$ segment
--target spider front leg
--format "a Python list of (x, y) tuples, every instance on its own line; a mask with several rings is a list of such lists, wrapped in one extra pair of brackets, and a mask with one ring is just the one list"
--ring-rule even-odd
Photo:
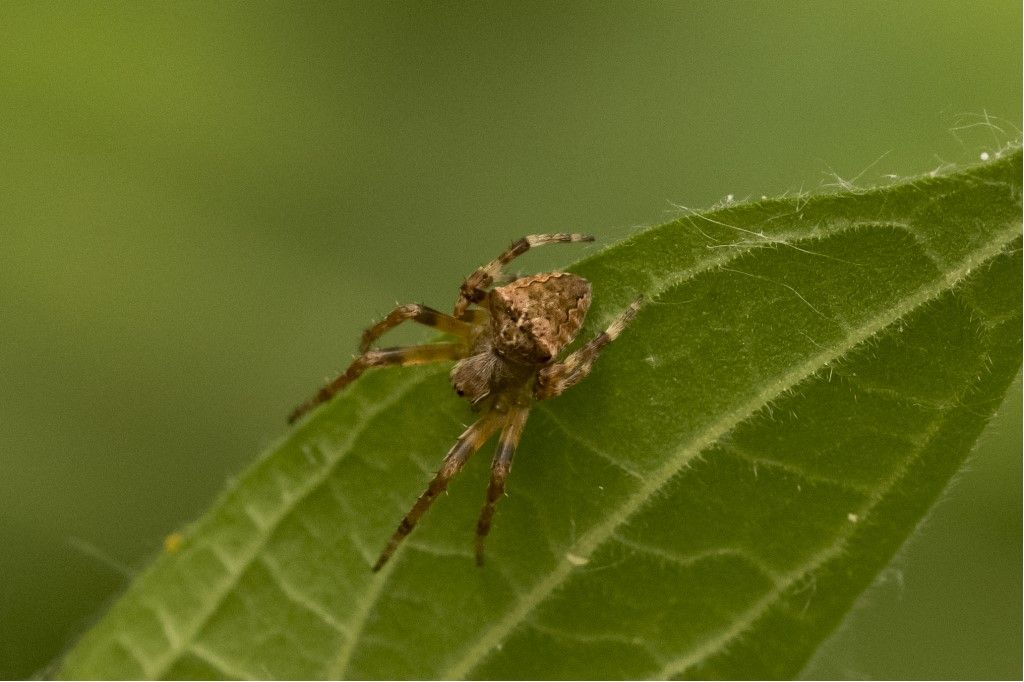
[(504, 415), (490, 410), (467, 429), (459, 438), (444, 459), (441, 467), (425, 490), (416, 501), (412, 508), (402, 520), (372, 569), (375, 572), (379, 571), (394, 553), (400, 544), (409, 534), (440, 493), (446, 489), (451, 478), (459, 472), (470, 456), (480, 448), (501, 425)]
[(360, 346), (360, 352), (366, 352), (374, 341), (388, 331), (406, 321), (411, 320), (423, 325), (435, 328), (444, 332), (467, 338), (471, 335), (474, 320), (472, 316), (467, 315), (465, 320), (456, 318), (423, 305), (414, 303), (397, 307), (380, 321), (364, 331)]
[(587, 235), (563, 233), (543, 234), (529, 235), (518, 240), (495, 259), (486, 265), (479, 268), (463, 282), (460, 288), (460, 294), (454, 308), (454, 316), (460, 319), (470, 304), (480, 302), (485, 298), (487, 289), (501, 276), (503, 267), (533, 247), (556, 243), (593, 242), (595, 237)]
[(618, 337), (628, 324), (636, 315), (642, 305), (642, 296), (629, 305), (613, 322), (607, 329), (581, 348), (567, 356), (563, 361), (547, 366), (539, 371), (534, 389), (534, 395), (539, 401), (555, 397), (578, 383), (589, 374), (602, 349)]
[(509, 411), (491, 467), (491, 477), (487, 492), (486, 500), (477, 524), (475, 545), (477, 566), (482, 566), (484, 562), (484, 546), (498, 502), (504, 492), (505, 481), (511, 469), (512, 459), (521, 437), (522, 432), (528, 416), (528, 407), (516, 407)]
[(423, 345), (366, 351), (352, 362), (345, 372), (326, 384), (311, 398), (296, 408), (288, 418), (288, 423), (292, 424), (305, 414), (317, 406), (327, 401), (368, 369), (374, 367), (394, 365), (402, 366), (417, 365), (441, 361), (462, 359), (466, 354), (466, 345), (462, 343), (437, 343)]

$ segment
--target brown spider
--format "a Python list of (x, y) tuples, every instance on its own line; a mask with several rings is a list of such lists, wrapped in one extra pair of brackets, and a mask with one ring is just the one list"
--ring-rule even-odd
[[(289, 418), (290, 424), (318, 405), (325, 402), (369, 368), (388, 365), (414, 365), (447, 360), (457, 361), (449, 375), (456, 394), (467, 399), (484, 414), (463, 432), (444, 459), (441, 468), (397, 528), (372, 570), (379, 571), (434, 501), (471, 456), (498, 430), (502, 429), (492, 467), (486, 501), (476, 527), (476, 564), (483, 564), (484, 543), (533, 399), (542, 401), (559, 395), (588, 375), (602, 348), (617, 337), (639, 310), (641, 299), (636, 300), (601, 334), (557, 363), (555, 357), (579, 332), (591, 302), (591, 283), (571, 273), (551, 272), (517, 278), (504, 285), (491, 288), (502, 275), (503, 267), (532, 247), (555, 243), (590, 242), (594, 237), (576, 234), (539, 234), (521, 238), (489, 264), (478, 269), (462, 283), (452, 316), (416, 303), (400, 306), (363, 333), (359, 355), (344, 373), (325, 385), (315, 396), (295, 409)], [(458, 341), (372, 350), (369, 346), (381, 335), (408, 319), (458, 337)]]

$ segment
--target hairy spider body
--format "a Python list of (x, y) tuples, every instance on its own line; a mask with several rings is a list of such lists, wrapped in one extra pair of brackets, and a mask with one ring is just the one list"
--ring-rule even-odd
[[(551, 272), (517, 278), (506, 284), (493, 287), (504, 266), (535, 245), (593, 241), (593, 237), (575, 234), (530, 235), (517, 241), (492, 262), (478, 269), (462, 283), (452, 316), (419, 304), (401, 305), (364, 333), (360, 347), (362, 353), (345, 371), (292, 413), (290, 423), (327, 400), (372, 366), (410, 365), (455, 359), (450, 375), (454, 391), (484, 413), (458, 439), (442, 462), (442, 466), (395, 531), (372, 570), (380, 569), (471, 455), (500, 430), (499, 444), (492, 465), (486, 500), (476, 527), (476, 563), (483, 564), (484, 546), (532, 401), (556, 397), (588, 375), (602, 348), (616, 338), (639, 310), (640, 300), (633, 302), (604, 332), (560, 361), (555, 358), (579, 333), (591, 302), (591, 284), (580, 276), (563, 272)], [(370, 349), (375, 339), (408, 319), (455, 336), (458, 341), (387, 349)]]

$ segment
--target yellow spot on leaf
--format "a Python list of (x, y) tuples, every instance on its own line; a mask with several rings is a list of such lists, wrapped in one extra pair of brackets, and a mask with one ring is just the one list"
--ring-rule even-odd
[(163, 543), (165, 552), (169, 554), (177, 553), (182, 547), (184, 540), (184, 536), (179, 532), (173, 532), (165, 537)]

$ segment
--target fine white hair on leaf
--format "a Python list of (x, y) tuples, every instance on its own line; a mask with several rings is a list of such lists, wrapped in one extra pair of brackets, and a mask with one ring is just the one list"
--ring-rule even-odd
[(950, 134), (965, 152), (975, 154), (983, 163), (993, 158), (1000, 158), (1006, 149), (1019, 147), (1022, 139), (1022, 131), (1014, 121), (993, 115), (983, 109), (980, 113), (968, 112), (959, 114), (954, 117), (954, 124), (948, 128)]
[(67, 544), (84, 555), (97, 561), (101, 564), (111, 569), (121, 575), (129, 579), (134, 578), (136, 572), (124, 562), (120, 561), (94, 544), (81, 538), (75, 537), (68, 537)]
[(738, 270), (722, 267), (722, 271), (732, 272), (781, 286), (791, 291), (809, 308), (818, 315), (824, 319), (835, 322), (835, 320), (822, 312), (805, 298), (797, 289), (786, 283), (762, 276)]
[[(709, 245), (705, 248), (742, 248), (754, 246), (769, 246), (780, 245), (807, 254), (853, 265), (860, 265), (834, 256), (814, 251), (798, 246), (789, 238), (780, 234), (772, 235), (767, 234), (763, 231), (756, 231), (730, 224), (693, 210), (686, 218), (694, 228), (710, 240), (715, 242), (715, 245)], [(694, 217), (705, 221), (711, 224), (727, 228), (755, 238), (754, 240), (744, 240), (722, 243), (715, 239), (698, 228), (693, 222)], [(794, 215), (793, 211), (776, 217), (776, 218)], [(764, 222), (770, 222), (774, 218), (770, 218)]]
[(822, 187), (829, 188), (836, 188), (840, 190), (855, 193), (867, 191), (867, 188), (859, 188), (856, 183), (872, 168), (876, 165), (889, 154), (891, 149), (882, 154), (858, 173), (852, 177), (848, 179), (842, 177), (829, 166), (825, 164), (829, 172), (826, 174), (832, 177), (834, 181), (830, 183), (823, 183)]

